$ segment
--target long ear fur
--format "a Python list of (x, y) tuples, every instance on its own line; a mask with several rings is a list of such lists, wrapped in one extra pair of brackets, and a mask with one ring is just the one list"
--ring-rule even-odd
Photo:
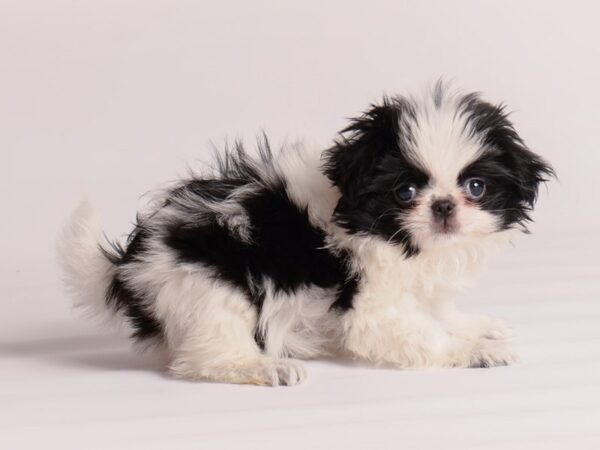
[(470, 94), (463, 99), (463, 106), (465, 113), (467, 113), (475, 131), (483, 136), (485, 145), (500, 153), (507, 167), (511, 169), (510, 177), (515, 188), (518, 192), (523, 210), (524, 220), (529, 220), (527, 213), (533, 206), (536, 200), (540, 183), (545, 182), (551, 177), (556, 177), (555, 171), (550, 164), (530, 150), (518, 134), (508, 117), (503, 104), (494, 105), (480, 99), (477, 94)]
[(348, 127), (343, 130), (335, 144), (325, 152), (325, 173), (332, 183), (338, 187), (345, 196), (354, 197), (359, 191), (363, 180), (368, 179), (368, 175), (376, 165), (379, 157), (388, 149), (398, 147), (399, 115), (400, 110), (396, 100), (391, 100), (384, 98), (382, 105), (374, 105), (360, 117), (353, 119)]

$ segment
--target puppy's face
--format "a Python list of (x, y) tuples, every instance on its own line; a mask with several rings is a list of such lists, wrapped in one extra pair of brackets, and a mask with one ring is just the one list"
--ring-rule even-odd
[(335, 220), (350, 233), (379, 236), (402, 247), (408, 257), (424, 249), (492, 235), (497, 232), (524, 225), (536, 198), (539, 183), (553, 173), (551, 167), (527, 148), (514, 129), (502, 107), (486, 103), (475, 94), (463, 95), (446, 95), (439, 85), (429, 96), (419, 100), (402, 98), (386, 99), (382, 105), (373, 107), (344, 130), (337, 144), (326, 152), (326, 174), (339, 189), (342, 195), (335, 212)]

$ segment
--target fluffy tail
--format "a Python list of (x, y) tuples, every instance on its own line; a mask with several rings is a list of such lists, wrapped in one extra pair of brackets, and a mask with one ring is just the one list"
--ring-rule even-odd
[(109, 260), (108, 256), (101, 246), (102, 234), (98, 215), (89, 202), (83, 200), (74, 212), (66, 225), (57, 245), (59, 263), (63, 273), (63, 278), (69, 292), (74, 298), (74, 304), (88, 315), (96, 317), (107, 323), (114, 322), (115, 310), (107, 305), (106, 300), (107, 291), (116, 273), (116, 266)]

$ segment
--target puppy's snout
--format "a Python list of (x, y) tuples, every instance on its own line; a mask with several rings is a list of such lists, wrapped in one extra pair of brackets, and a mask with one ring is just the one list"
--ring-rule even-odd
[(455, 202), (451, 199), (447, 198), (448, 199), (440, 199), (433, 202), (431, 206), (432, 211), (434, 217), (438, 220), (443, 220), (447, 219), (453, 215), (456, 206)]

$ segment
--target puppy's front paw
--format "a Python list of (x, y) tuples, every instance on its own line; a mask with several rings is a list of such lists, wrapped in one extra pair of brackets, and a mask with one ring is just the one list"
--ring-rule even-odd
[(483, 315), (467, 314), (461, 314), (448, 321), (447, 326), (448, 331), (457, 336), (467, 339), (477, 340), (483, 338), (500, 340), (513, 338), (514, 332), (501, 320), (488, 317)]
[(469, 367), (474, 368), (484, 368), (498, 366), (505, 366), (518, 362), (518, 356), (507, 341), (496, 339), (482, 338), (477, 343), (471, 356)]
[(233, 380), (225, 380), (231, 382), (268, 386), (291, 386), (301, 383), (306, 377), (306, 372), (302, 363), (292, 359), (281, 358), (281, 359), (264, 357), (253, 363), (238, 368), (233, 371), (234, 375)]
[(509, 339), (514, 337), (514, 331), (509, 327), (501, 320), (497, 319), (486, 318), (481, 325), (480, 332), (480, 336), (484, 338), (498, 340), (504, 340)]
[(303, 364), (297, 361), (289, 359), (273, 359), (264, 365), (264, 373), (267, 385), (276, 386), (280, 385), (291, 386), (301, 383), (306, 377), (306, 372)]

